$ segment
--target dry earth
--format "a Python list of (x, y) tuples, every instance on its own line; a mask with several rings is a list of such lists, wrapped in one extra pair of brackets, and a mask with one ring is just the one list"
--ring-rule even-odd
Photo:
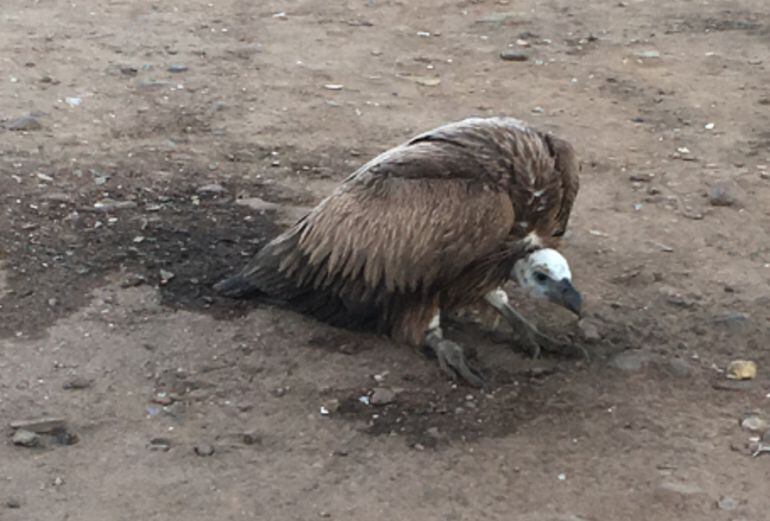
[[(750, 456), (753, 434), (739, 425), (748, 413), (770, 420), (770, 5), (764, 0), (666, 2), (649, 0), (449, 1), (108, 1), (4, 0), (0, 14), (0, 414), (0, 520), (186, 519), (353, 520), (768, 520), (770, 455)], [(448, 331), (473, 351), (492, 382), (487, 393), (454, 386), (440, 374), (433, 360), (381, 338), (337, 330), (277, 308), (222, 300), (209, 288), (365, 160), (422, 130), (470, 115), (515, 115), (571, 139), (585, 160), (581, 189), (565, 250), (587, 302), (588, 322), (582, 329), (558, 309), (521, 303), (544, 329), (588, 343), (591, 364), (565, 356), (532, 361), (516, 351), (510, 334), (460, 321)], [(10, 421), (48, 417), (65, 418), (65, 430), (41, 435), (36, 448), (13, 445)], [(734, 358), (752, 359), (760, 367), (757, 379), (729, 383), (721, 370)], [(393, 402), (379, 406), (361, 402), (376, 386), (397, 391)], [(503, 50), (524, 52), (528, 61), (502, 61)]]

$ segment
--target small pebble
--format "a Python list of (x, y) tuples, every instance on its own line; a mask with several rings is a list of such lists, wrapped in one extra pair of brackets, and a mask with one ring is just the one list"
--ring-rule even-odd
[(215, 449), (212, 445), (208, 444), (199, 444), (194, 447), (194, 452), (199, 456), (203, 457), (207, 457), (213, 455), (215, 451)]
[(655, 50), (643, 50), (645, 51), (640, 51), (633, 53), (637, 56), (643, 58), (659, 58), (660, 56), (660, 52)]
[(393, 390), (383, 387), (379, 387), (374, 389), (370, 397), (370, 403), (374, 405), (386, 405), (391, 403), (395, 400), (396, 394)]
[(12, 441), (14, 445), (22, 446), (27, 447), (33, 447), (38, 445), (40, 441), (39, 435), (33, 432), (27, 430), (19, 429), (13, 434)]
[(737, 505), (737, 501), (731, 497), (727, 496), (723, 496), (718, 500), (717, 505), (720, 510), (731, 511), (735, 509)]
[(84, 377), (79, 376), (75, 376), (68, 381), (63, 384), (63, 389), (68, 390), (79, 390), (86, 389), (91, 387), (91, 381)]
[(735, 205), (738, 200), (736, 193), (737, 189), (734, 183), (727, 181), (720, 181), (713, 184), (708, 191), (708, 199), (710, 204), (714, 206), (720, 206), (727, 207)]
[(21, 503), (19, 499), (17, 498), (10, 498), (5, 501), (5, 506), (10, 509), (18, 509), (21, 507)]
[(142, 275), (138, 274), (129, 274), (121, 280), (120, 285), (123, 288), (127, 288), (139, 286), (146, 282), (146, 278)]
[(597, 326), (594, 322), (584, 318), (578, 322), (578, 327), (580, 330), (584, 339), (589, 342), (598, 342), (602, 337)]
[(512, 61), (523, 62), (528, 60), (529, 56), (525, 53), (520, 51), (509, 50), (505, 50), (500, 53), (500, 58), (505, 61)]
[(171, 64), (167, 69), (168, 72), (175, 73), (180, 73), (188, 71), (188, 67), (186, 65), (182, 64)]
[(653, 360), (653, 356), (649, 353), (637, 350), (627, 350), (615, 355), (610, 359), (609, 364), (612, 367), (624, 371), (637, 371), (641, 369)]
[(60, 418), (42, 418), (34, 420), (13, 421), (10, 425), (12, 429), (24, 430), (40, 434), (63, 430), (65, 426), (65, 420)]
[(340, 401), (337, 399), (330, 399), (323, 402), (319, 412), (323, 415), (328, 415), (335, 412), (339, 409), (340, 405)]
[(247, 431), (249, 432), (244, 432), (242, 436), (242, 440), (245, 445), (257, 445), (262, 443), (263, 437), (261, 433), (257, 431)]
[(7, 125), (7, 129), (13, 131), (33, 131), (42, 129), (42, 125), (38, 119), (32, 115), (28, 114), (20, 117), (12, 121)]
[(108, 198), (97, 201), (94, 205), (94, 209), (102, 211), (107, 212), (115, 210), (128, 209), (132, 209), (137, 207), (137, 203), (133, 201), (118, 201)]
[(171, 444), (170, 440), (163, 438), (153, 438), (148, 445), (149, 450), (154, 451), (160, 451), (165, 452), (170, 450)]
[(208, 184), (200, 187), (195, 191), (199, 194), (206, 195), (219, 194), (227, 192), (225, 188), (219, 184)]
[(163, 285), (167, 284), (170, 281), (175, 277), (174, 273), (167, 270), (161, 269), (160, 272), (160, 284)]
[(726, 370), (726, 375), (728, 379), (735, 380), (750, 380), (755, 378), (757, 374), (757, 366), (753, 361), (741, 360), (734, 360), (729, 363)]
[(768, 427), (768, 423), (763, 419), (755, 415), (751, 415), (746, 417), (741, 420), (740, 424), (743, 429), (748, 431), (760, 433), (766, 431)]

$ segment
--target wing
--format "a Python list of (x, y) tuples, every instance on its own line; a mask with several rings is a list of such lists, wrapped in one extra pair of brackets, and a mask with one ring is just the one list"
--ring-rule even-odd
[(554, 159), (554, 169), (558, 175), (559, 189), (561, 193), (560, 202), (555, 208), (552, 224), (553, 228), (552, 237), (562, 237), (566, 231), (572, 208), (579, 189), (579, 174), (581, 166), (573, 147), (566, 141), (551, 135), (544, 135), (543, 138), (548, 147), (550, 153)]
[(461, 147), (445, 142), (422, 142), (392, 150), (361, 169), (291, 229), (268, 245), (240, 275), (256, 286), (264, 286), (259, 279), (265, 277), (264, 264), (276, 265), (282, 281), (290, 281), (295, 288), (329, 290), (336, 296), (352, 302), (380, 303), (390, 295), (398, 293), (427, 292), (438, 286), (451, 284), (466, 267), (499, 248), (509, 234), (514, 221), (513, 207), (508, 194), (479, 180), (483, 173), (477, 170), (482, 167)]

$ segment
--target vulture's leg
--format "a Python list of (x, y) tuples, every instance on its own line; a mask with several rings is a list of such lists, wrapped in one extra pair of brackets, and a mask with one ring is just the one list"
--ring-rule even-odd
[(438, 359), (440, 368), (453, 379), (457, 379), (458, 376), (474, 387), (483, 387), (484, 381), (481, 375), (474, 369), (468, 365), (464, 352), (461, 346), (451, 341), (444, 338), (440, 325), (440, 315), (438, 312), (430, 323), (425, 339), (425, 344), (434, 351)]
[(551, 352), (558, 352), (563, 351), (563, 343), (560, 342), (540, 332), (535, 325), (530, 322), (519, 313), (510, 305), (508, 296), (502, 289), (498, 288), (491, 291), (484, 296), (485, 300), (497, 310), (500, 314), (510, 325), (513, 329), (526, 343), (532, 357), (537, 359), (543, 350)]

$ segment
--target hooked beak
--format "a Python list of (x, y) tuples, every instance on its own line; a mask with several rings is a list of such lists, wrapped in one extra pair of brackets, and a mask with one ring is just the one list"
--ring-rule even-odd
[(566, 277), (560, 281), (552, 281), (550, 284), (546, 294), (551, 301), (566, 308), (571, 311), (579, 317), (581, 317), (582, 297)]

